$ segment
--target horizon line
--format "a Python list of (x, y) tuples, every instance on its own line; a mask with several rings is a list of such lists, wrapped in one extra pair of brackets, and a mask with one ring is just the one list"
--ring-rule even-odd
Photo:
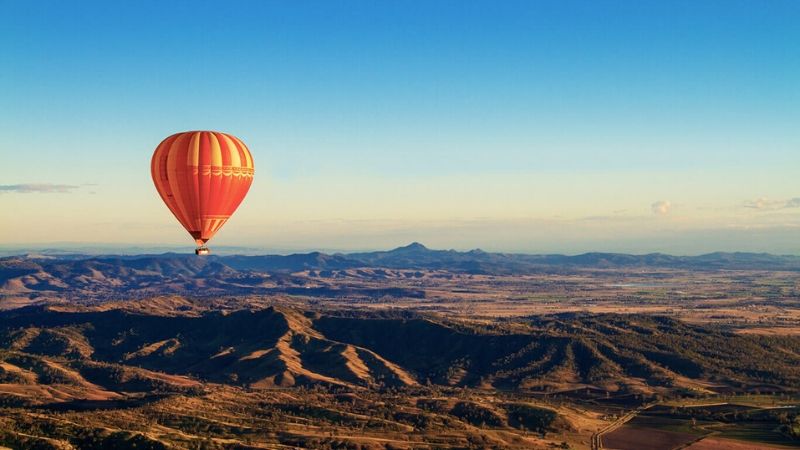
[[(445, 248), (432, 248), (417, 241), (408, 244), (387, 248), (343, 249), (298, 247), (279, 247), (228, 245), (211, 246), (218, 251), (212, 253), (212, 256), (284, 256), (319, 253), (330, 255), (348, 255), (364, 253), (390, 252), (395, 250), (418, 246), (430, 251), (448, 251), (460, 253), (466, 253), (478, 251), (493, 254), (539, 256), (561, 256), (572, 257), (593, 254), (639, 256), (660, 255), (674, 257), (696, 257), (719, 254), (766, 255), (778, 257), (800, 257), (800, 254), (747, 251), (727, 249), (691, 254), (676, 254), (656, 251), (652, 252), (599, 251), (567, 252), (488, 251), (478, 247), (467, 249)], [(87, 256), (91, 257), (102, 256), (159, 256), (172, 254), (181, 255), (193, 255), (193, 250), (190, 246), (170, 245), (134, 245), (107, 243), (72, 243), (63, 242), (59, 243), (24, 245), (0, 245), (0, 258), (30, 255), (40, 253), (44, 256)], [(142, 252), (125, 252), (127, 251), (140, 250)], [(123, 251), (120, 253), (113, 253), (114, 250)], [(237, 250), (246, 250), (241, 253), (236, 253)], [(103, 250), (111, 251), (106, 254)]]

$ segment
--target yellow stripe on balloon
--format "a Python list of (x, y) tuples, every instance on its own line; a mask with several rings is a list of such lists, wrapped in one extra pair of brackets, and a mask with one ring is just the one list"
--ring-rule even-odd
[(216, 233), (226, 222), (229, 219), (225, 218), (221, 218), (223, 219), (218, 219), (217, 223), (214, 228), (214, 232)]
[(245, 162), (245, 167), (250, 168), (254, 168), (253, 165), (252, 156), (251, 156), (249, 151), (245, 144), (238, 138), (234, 136), (230, 136), (237, 141), (241, 147), (245, 156), (246, 164)]
[(200, 134), (201, 133), (197, 132), (192, 134), (191, 140), (189, 144), (189, 149), (187, 153), (187, 165), (194, 167), (199, 166), (200, 144)]
[(207, 133), (211, 144), (211, 167), (222, 167), (222, 154), (218, 139), (214, 133)]
[(230, 161), (231, 161), (230, 165), (233, 167), (240, 167), (241, 163), (240, 153), (238, 148), (229, 136), (225, 134), (221, 134), (223, 138), (226, 142), (230, 153)]

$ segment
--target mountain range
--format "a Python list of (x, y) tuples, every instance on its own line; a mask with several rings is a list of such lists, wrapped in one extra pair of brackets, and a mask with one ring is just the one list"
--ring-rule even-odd
[[(633, 255), (609, 253), (590, 253), (573, 256), (493, 253), (476, 250), (462, 252), (451, 250), (431, 250), (417, 242), (389, 251), (342, 254), (313, 253), (281, 255), (243, 256), (238, 255), (201, 257), (171, 253), (155, 255), (118, 255), (98, 256), (78, 255), (25, 255), (0, 258), (0, 299), (10, 297), (25, 298), (56, 297), (105, 299), (120, 295), (139, 298), (170, 293), (198, 293), (211, 295), (274, 294), (338, 297), (360, 295), (370, 297), (380, 296), (423, 297), (425, 291), (404, 287), (380, 286), (331, 287), (325, 284), (309, 282), (339, 276), (368, 278), (372, 280), (388, 279), (392, 277), (422, 277), (421, 271), (444, 271), (468, 274), (497, 275), (519, 275), (543, 273), (568, 273), (576, 271), (643, 268), (654, 269), (663, 268), (695, 271), (718, 270), (747, 270), (800, 271), (800, 257), (745, 253), (715, 253), (697, 256), (673, 256), (661, 254)], [(303, 278), (293, 275), (303, 271)]]

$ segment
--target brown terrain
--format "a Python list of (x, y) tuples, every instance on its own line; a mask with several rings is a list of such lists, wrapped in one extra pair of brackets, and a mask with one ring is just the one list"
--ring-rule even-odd
[(469, 252), (434, 251), (415, 244), (394, 251), (365, 254), (195, 258), (173, 255), (133, 257), (12, 257), (0, 259), (0, 434), (0, 445), (12, 448), (504, 448), (733, 449), (799, 447), (800, 441), (800, 263), (786, 256), (724, 254), (689, 258), (592, 254), (575, 257), (510, 255)]

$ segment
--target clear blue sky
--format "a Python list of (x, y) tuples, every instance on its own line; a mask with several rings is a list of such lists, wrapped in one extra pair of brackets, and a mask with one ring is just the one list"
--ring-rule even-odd
[(210, 129), (234, 133), (250, 146), (256, 161), (256, 182), (238, 213), (216, 237), (213, 243), (279, 249), (357, 249), (390, 247), (419, 239), (430, 246), (540, 252), (610, 251), (688, 253), (718, 250), (749, 250), (800, 254), (800, 111), (800, 2), (796, 1), (396, 1), (81, 2), (0, 0), (0, 209), (0, 245), (30, 245), (56, 242), (182, 245), (192, 243), (155, 194), (147, 168), (154, 147), (170, 133), (193, 129)]

